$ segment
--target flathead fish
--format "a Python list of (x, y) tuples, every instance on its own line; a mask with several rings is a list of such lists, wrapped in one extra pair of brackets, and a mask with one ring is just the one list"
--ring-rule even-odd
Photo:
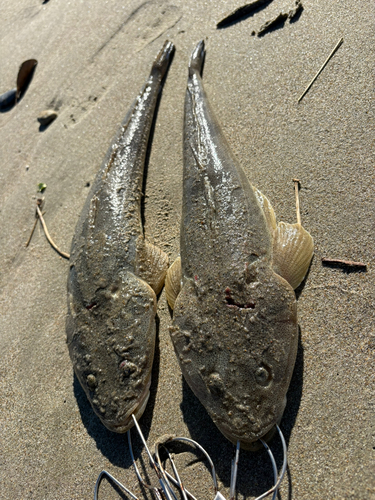
[(142, 185), (145, 160), (151, 126), (160, 89), (174, 49), (173, 44), (167, 41), (153, 63), (150, 75), (143, 89), (128, 113), (100, 168), (77, 225), (72, 244), (68, 282), (68, 312), (66, 326), (68, 347), (75, 372), (95, 412), (108, 429), (118, 432), (126, 432), (132, 425), (132, 414), (139, 418), (144, 411), (149, 395), (155, 340), (156, 296), (162, 288), (168, 264), (168, 255), (144, 239), (141, 212)]
[(242, 448), (252, 448), (255, 440), (269, 436), (276, 423), (281, 419), (286, 403), (286, 395), (294, 367), (298, 342), (296, 299), (294, 290), (304, 278), (313, 255), (313, 240), (300, 224), (277, 224), (273, 210), (267, 198), (249, 183), (244, 172), (235, 159), (208, 102), (202, 83), (201, 72), (205, 52), (204, 43), (200, 42), (191, 56), (185, 102), (183, 193), (183, 206), (180, 241), (180, 257), (167, 272), (166, 291), (168, 301), (173, 310), (173, 323), (171, 336), (183, 375), (221, 432), (232, 442), (240, 441)]

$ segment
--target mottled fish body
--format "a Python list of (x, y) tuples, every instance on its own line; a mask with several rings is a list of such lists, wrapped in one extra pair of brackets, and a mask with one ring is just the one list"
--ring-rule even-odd
[(286, 394), (294, 367), (298, 342), (296, 299), (292, 286), (273, 269), (276, 224), (272, 208), (266, 198), (250, 184), (234, 157), (207, 100), (200, 75), (204, 56), (204, 43), (200, 42), (191, 57), (185, 103), (183, 195), (180, 259), (168, 271), (166, 286), (168, 301), (173, 309), (173, 324), (171, 336), (183, 375), (222, 433), (233, 442), (240, 441), (243, 448), (251, 447), (253, 442), (268, 433), (281, 418), (286, 404)]
[(125, 432), (132, 424), (131, 415), (141, 416), (148, 401), (155, 342), (156, 295), (162, 288), (168, 264), (167, 255), (144, 239), (141, 215), (141, 206), (143, 175), (146, 153), (157, 100), (174, 48), (172, 43), (166, 42), (155, 60), (149, 77), (143, 89), (128, 113), (100, 168), (77, 225), (72, 244), (68, 282), (68, 312), (66, 326), (68, 346), (75, 372), (95, 412), (108, 429), (118, 432)]

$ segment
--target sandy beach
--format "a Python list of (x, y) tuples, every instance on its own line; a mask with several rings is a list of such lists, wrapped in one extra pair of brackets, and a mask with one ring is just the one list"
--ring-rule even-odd
[[(74, 230), (91, 185), (117, 129), (148, 76), (154, 58), (167, 38), (177, 47), (161, 96), (148, 163), (144, 217), (146, 238), (164, 250), (172, 261), (178, 256), (182, 197), (182, 152), (183, 108), (189, 57), (196, 43), (204, 38), (207, 50), (204, 71), (205, 90), (231, 147), (251, 182), (269, 198), (279, 220), (295, 223), (294, 178), (299, 178), (302, 223), (314, 238), (315, 252), (308, 276), (297, 292), (300, 339), (296, 365), (281, 426), (289, 448), (289, 467), (280, 491), (280, 499), (375, 499), (375, 402), (374, 155), (374, 9), (370, 2), (303, 0), (304, 11), (292, 22), (287, 21), (261, 36), (256, 34), (264, 23), (295, 7), (293, 0), (275, 0), (250, 16), (219, 30), (215, 24), (242, 3), (237, 0), (219, 2), (114, 0), (106, 2), (16, 0), (2, 6), (0, 94), (14, 88), (20, 63), (32, 57), (39, 62), (26, 94), (11, 110), (0, 113), (0, 212), (1, 216), (0, 291), (0, 499), (57, 500), (92, 499), (96, 478), (103, 468), (144, 499), (132, 467), (125, 436), (109, 432), (94, 414), (74, 374), (65, 339), (66, 289), (69, 262), (51, 248), (39, 223), (27, 248), (26, 244), (34, 222), (37, 197), (44, 196), (45, 221), (56, 244), (69, 253)], [(150, 446), (164, 433), (192, 437), (205, 447), (215, 463), (221, 492), (229, 499), (230, 465), (235, 447), (221, 435), (182, 377), (168, 331), (172, 321), (163, 290), (158, 300), (157, 343), (150, 400), (140, 424)], [(251, 500), (272, 486), (272, 469), (266, 453), (243, 452), (240, 456), (237, 497)], [(178, 458), (187, 487), (201, 500), (215, 498), (207, 466), (183, 452)], [(341, 37), (343, 43), (301, 101), (297, 100)], [(366, 270), (322, 264), (322, 258), (351, 260), (367, 264)], [(103, 480), (100, 500), (127, 498)], [(59, 115), (48, 127), (41, 127), (36, 118), (48, 108)], [(277, 440), (271, 446), (280, 465), (281, 447)], [(135, 453), (140, 461), (141, 445), (135, 440)], [(39, 182), (47, 184), (43, 194), (37, 192)]]

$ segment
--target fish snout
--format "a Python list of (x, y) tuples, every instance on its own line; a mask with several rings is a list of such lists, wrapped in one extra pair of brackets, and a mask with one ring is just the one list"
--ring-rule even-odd
[(108, 430), (118, 433), (126, 433), (134, 424), (132, 416), (133, 414), (138, 421), (142, 417), (149, 399), (150, 393), (151, 377), (144, 388), (144, 389), (134, 402), (132, 406), (129, 409), (129, 401), (125, 398), (119, 395), (114, 395), (113, 393), (106, 398), (109, 403), (98, 407), (98, 402), (95, 398), (91, 400), (91, 404), (95, 413)]

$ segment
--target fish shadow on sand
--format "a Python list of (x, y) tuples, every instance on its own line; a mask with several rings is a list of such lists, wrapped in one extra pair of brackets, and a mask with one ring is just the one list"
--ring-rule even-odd
[[(133, 465), (128, 448), (127, 433), (121, 434), (113, 432), (107, 429), (96, 415), (93, 410), (75, 374), (74, 373), (73, 389), (80, 413), (82, 421), (89, 435), (95, 440), (97, 447), (100, 451), (113, 465), (126, 469)], [(150, 395), (140, 426), (147, 442), (148, 437), (153, 415), (158, 385), (160, 360), (159, 337), (159, 319), (156, 315), (156, 333), (155, 352), (151, 378)], [(135, 431), (132, 431), (132, 442), (135, 459), (140, 457), (143, 446)]]
[[(229, 488), (231, 473), (231, 460), (234, 456), (235, 448), (218, 430), (204, 408), (183, 379), (183, 400), (181, 404), (181, 408), (185, 422), (189, 429), (191, 437), (204, 447), (213, 461), (218, 476), (225, 486)], [(241, 451), (240, 456), (236, 491), (246, 498), (252, 496), (258, 497), (273, 485), (273, 475), (271, 463), (267, 452), (263, 449), (257, 452)], [(295, 424), (301, 401), (303, 384), (304, 350), (301, 340), (301, 332), (299, 327), (299, 334), (297, 356), (292, 378), (287, 395), (287, 405), (280, 426), (288, 446), (292, 430)], [(269, 443), (280, 472), (283, 459), (282, 444), (276, 435)], [(289, 471), (288, 470), (283, 483), (289, 482), (288, 488), (289, 493), (287, 498), (291, 498), (292, 486)]]

